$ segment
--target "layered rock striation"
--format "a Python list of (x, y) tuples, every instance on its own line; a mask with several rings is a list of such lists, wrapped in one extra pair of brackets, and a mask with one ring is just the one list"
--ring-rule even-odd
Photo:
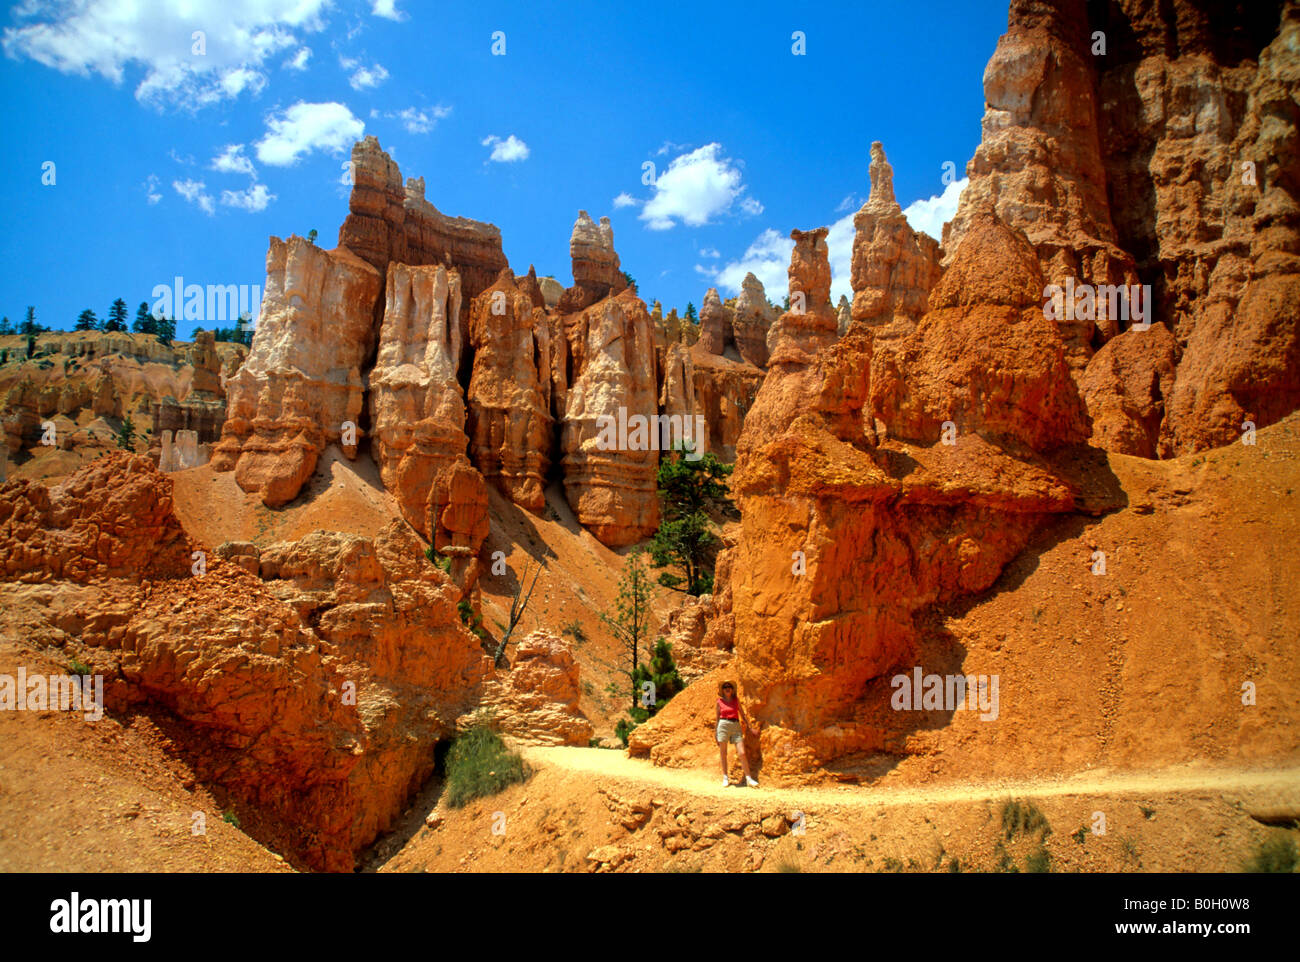
[(267, 257), (267, 279), (261, 314), (248, 358), (227, 385), (228, 416), (211, 462), (218, 471), (234, 470), (237, 483), (246, 491), (257, 493), (268, 507), (290, 502), (313, 472), (319, 455), (328, 443), (340, 443), (345, 455), (354, 459), (363, 432), (359, 422), (364, 400), (363, 371), (375, 348), (374, 310), (383, 282), (378, 270), (346, 250), (325, 251), (296, 235), (285, 241), (272, 237)]

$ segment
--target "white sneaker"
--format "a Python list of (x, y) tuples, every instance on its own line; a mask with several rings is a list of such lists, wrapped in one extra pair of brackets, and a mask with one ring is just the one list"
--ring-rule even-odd
[(729, 787), (730, 784), (729, 777), (724, 775), (722, 779), (722, 787)]
[(746, 776), (745, 780), (747, 785), (754, 788), (758, 787), (758, 782), (750, 776)]

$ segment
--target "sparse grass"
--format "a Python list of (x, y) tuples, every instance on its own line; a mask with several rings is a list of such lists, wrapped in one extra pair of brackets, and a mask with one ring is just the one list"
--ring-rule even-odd
[(88, 665), (75, 658), (69, 659), (68, 668), (69, 673), (75, 675), (88, 675), (92, 673), (92, 668)]
[(1150, 820), (1154, 817), (1156, 811), (1152, 808), (1148, 808), (1143, 806), (1138, 806), (1145, 819)]
[(1051, 856), (1041, 841), (1037, 848), (1028, 855), (1026, 861), (1026, 872), (1031, 873), (1051, 873)]
[(1002, 825), (1006, 839), (1010, 840), (1018, 834), (1030, 835), (1037, 834), (1044, 836), (1051, 833), (1051, 828), (1045, 816), (1031, 803), (1013, 799), (1004, 804), (1001, 814)]
[(1078, 844), (1083, 845), (1090, 831), (1087, 826), (1082, 826), (1070, 835)]
[(1019, 870), (1015, 863), (1000, 841), (995, 847), (995, 854), (999, 854), (999, 859), (994, 869), (995, 872), (1002, 873), (1018, 874)]
[(947, 870), (949, 874), (961, 874), (963, 871), (960, 861), (955, 857), (950, 860)]
[(779, 873), (801, 873), (803, 869), (795, 862), (783, 860), (777, 864), (776, 871)]
[(481, 723), (455, 739), (448, 753), (446, 761), (446, 788), (448, 805), (458, 808), (476, 799), (494, 795), (512, 784), (525, 781), (531, 773), (521, 756), (509, 750), (496, 732), (487, 725)]
[(576, 644), (581, 645), (587, 642), (588, 638), (580, 622), (576, 618), (562, 628), (562, 635), (566, 635), (572, 638)]
[(1249, 873), (1295, 873), (1299, 859), (1295, 841), (1288, 835), (1278, 834), (1258, 844), (1250, 859), (1242, 870)]
[(1124, 856), (1140, 866), (1140, 858), (1137, 850), (1136, 841), (1131, 837), (1124, 837), (1119, 840), (1121, 845)]
[(887, 856), (883, 861), (883, 870), (887, 872), (898, 873), (903, 871), (904, 866), (901, 860)]

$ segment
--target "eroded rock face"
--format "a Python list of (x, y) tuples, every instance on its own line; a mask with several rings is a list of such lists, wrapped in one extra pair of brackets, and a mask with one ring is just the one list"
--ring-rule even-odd
[(211, 462), (217, 471), (235, 470), (236, 481), (244, 491), (257, 492), (267, 506), (279, 506), (293, 499), (314, 470), (318, 457), (328, 443), (339, 443), (349, 459), (356, 456), (356, 443), (342, 443), (345, 422), (356, 426), (356, 439), (362, 436), (359, 420), (363, 404), (362, 369), (374, 349), (374, 310), (383, 283), (376, 269), (345, 250), (324, 251), (296, 235), (285, 241), (271, 237), (262, 311), (248, 358), (227, 384), (228, 416)]
[[(1106, 192), (1106, 174), (1102, 161), (1095, 59), (1090, 52), (1091, 38), (1082, 7), (1066, 4), (1035, 4), (1019, 0), (1012, 5), (1009, 30), (1000, 41), (983, 75), (986, 106), (981, 144), (966, 169), (971, 180), (943, 240), (949, 264), (973, 217), (991, 205), (1008, 226), (1024, 230), (1036, 252), (1047, 284), (1065, 285), (1069, 277), (1077, 284), (1101, 285), (1137, 283), (1133, 257), (1118, 244)], [(1057, 325), (1073, 369), (1081, 370), (1097, 345), (1120, 331), (1115, 318), (1063, 318)]]
[(58, 485), (51, 486), (35, 481), (10, 481), (0, 491), (0, 579), (38, 583), (58, 579), (81, 582), (97, 577), (179, 577), (189, 573), (191, 544), (172, 511), (172, 484), (143, 456), (115, 452), (100, 457)]
[(854, 217), (855, 231), (852, 261), (852, 286), (854, 295), (850, 316), (871, 328), (878, 353), (892, 350), (898, 341), (911, 332), (927, 309), (929, 296), (941, 273), (938, 241), (912, 229), (895, 198), (892, 186), (892, 171), (881, 144), (876, 141), (871, 148), (871, 191), (867, 201)]
[(386, 489), (395, 497), (405, 518), (431, 541), (429, 501), (437, 475), (465, 455), (467, 444), (465, 406), (457, 374), (464, 348), (461, 338), (461, 282), (458, 274), (443, 267), (390, 264), (385, 289), (385, 307), (375, 365), (369, 376), (369, 400), (373, 439), (372, 451)]
[(618, 294), (627, 287), (614, 246), (612, 227), (608, 217), (602, 217), (599, 224), (594, 223), (586, 211), (581, 210), (572, 230), (570, 246), (574, 284), (561, 298), (558, 307), (561, 313), (576, 312), (613, 294)]
[(767, 338), (769, 330), (776, 320), (777, 314), (768, 302), (763, 284), (751, 273), (747, 273), (736, 301), (733, 316), (733, 328), (737, 349), (744, 360), (758, 368), (765, 368), (768, 360)]
[(526, 636), (516, 647), (512, 670), (507, 674), (498, 676), (485, 686), (482, 706), (492, 711), (503, 731), (519, 741), (534, 744), (587, 746), (594, 733), (593, 727), (577, 706), (580, 696), (579, 667), (568, 644), (550, 630), (539, 629)]
[(162, 432), (158, 469), (165, 472), (185, 470), (208, 463), (210, 456), (210, 445), (199, 443), (197, 432), (181, 430), (176, 432), (166, 431)]
[(837, 317), (829, 302), (830, 272), (826, 239), (829, 229), (824, 227), (811, 231), (791, 230), (791, 236), (795, 244), (788, 273), (791, 308), (780, 316), (767, 334), (768, 367), (807, 363), (819, 351), (833, 342), (837, 336)]
[(1176, 342), (1164, 324), (1156, 323), (1147, 331), (1131, 329), (1107, 342), (1091, 360), (1080, 382), (1080, 390), (1086, 401), (1092, 425), (1091, 443), (1106, 450), (1148, 458), (1158, 457), (1159, 431), (1165, 415), (1166, 404), (1174, 383), (1177, 360)]
[(505, 706), (509, 733), (526, 741), (584, 745), (592, 730), (577, 708), (580, 679), (569, 648), (552, 636), (537, 633), (518, 646), (513, 673), (497, 673), (456, 610), (464, 590), (423, 556), (423, 543), (405, 521), (391, 521), (372, 538), (320, 531), (297, 541), (259, 545), (230, 542), (207, 554), (205, 570), (191, 569), (191, 544), (170, 508), (171, 482), (144, 457), (116, 453), (91, 463), (58, 487), (19, 481), (0, 488), (0, 582), (26, 582), (21, 589), (2, 592), (6, 614), (105, 676), (105, 709), (152, 714), (201, 780), (222, 788), (252, 835), (283, 852), (300, 868), (351, 872), (357, 854), (393, 824), (434, 769), (434, 749), (485, 704)]
[[(1300, 331), (1284, 304), (1294, 302), (1298, 283), (1295, 163), (1300, 65), (1296, 52), (1300, 10), (1277, 0), (1217, 7), (1181, 0), (1157, 8), (1134, 0), (1096, 7), (1018, 0), (1012, 3), (1008, 28), (986, 70), (984, 140), (967, 170), (971, 178), (945, 242), (948, 260), (976, 213), (991, 205), (1005, 223), (1028, 234), (1048, 285), (1149, 285), (1153, 303), (1143, 320), (1164, 323), (1176, 341), (1176, 374), (1159, 429), (1158, 455), (1170, 456), (1230, 442), (1241, 435), (1243, 421), (1268, 425), (1300, 405)], [(1109, 297), (1057, 320), (1077, 380), (1100, 345), (1133, 325), (1134, 318), (1113, 310)], [(1104, 373), (1090, 379), (1090, 406), (1122, 409), (1123, 398), (1100, 399)], [(1107, 431), (1104, 438), (1145, 448), (1128, 432)], [(1098, 30), (1105, 36), (1106, 50), (1098, 49)]]
[[(718, 600), (718, 629), (734, 640), (734, 671), (748, 710), (764, 725), (761, 746), (765, 770), (798, 771), (847, 753), (880, 748), (879, 726), (860, 722), (863, 685), (910, 657), (916, 637), (914, 616), (929, 605), (987, 588), (1025, 544), (1041, 518), (1077, 507), (1077, 491), (1041, 454), (1088, 437), (1086, 417), (1064, 357), (1064, 346), (1032, 298), (1042, 273), (1027, 240), (990, 218), (968, 236), (915, 331), (905, 339), (891, 361), (910, 390), (882, 414), (883, 433), (873, 424), (872, 337), (868, 326), (854, 323), (845, 337), (836, 341), (833, 316), (782, 315), (768, 374), (742, 433), (732, 489), (741, 509), (741, 536), (727, 556), (731, 598)], [(637, 744), (660, 764), (675, 764), (687, 746), (671, 734), (695, 723), (691, 699), (675, 700), (644, 727)], [(796, 232), (790, 289), (817, 291), (827, 260), (819, 232)], [(954, 421), (953, 445), (942, 443), (941, 420)], [(1015, 416), (984, 408), (1006, 405)]]
[(648, 426), (658, 412), (654, 341), (650, 317), (643, 302), (629, 289), (563, 319), (574, 378), (567, 390), (561, 434), (566, 499), (582, 524), (607, 546), (628, 545), (651, 535), (658, 525), (658, 501), (656, 489), (659, 438), (647, 429), (637, 435), (632, 417), (644, 417)]
[(544, 510), (546, 478), (554, 436), (551, 411), (552, 361), (551, 331), (545, 311), (515, 284), (509, 273), (505, 273), (475, 300), (471, 311), (470, 339), (474, 354), (473, 369), (469, 389), (471, 449), (472, 459), (487, 480), (517, 504), (537, 514)]
[(403, 184), (400, 170), (372, 135), (354, 144), (352, 152), (353, 188), (349, 203), (349, 214), (340, 230), (338, 247), (349, 249), (384, 274), (392, 261), (413, 266), (440, 265), (455, 268), (461, 278), (465, 298), (471, 299), (488, 286), (508, 264), (502, 249), (500, 231), (492, 224), (442, 214), (425, 197), (424, 178), (410, 178)]
[(725, 356), (729, 347), (732, 357), (738, 358), (734, 336), (732, 311), (723, 305), (716, 288), (708, 288), (699, 312), (700, 324), (700, 333), (698, 343), (702, 350), (712, 355)]

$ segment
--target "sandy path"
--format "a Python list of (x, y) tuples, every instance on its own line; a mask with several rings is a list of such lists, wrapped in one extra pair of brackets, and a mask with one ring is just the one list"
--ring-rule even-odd
[(530, 763), (648, 787), (678, 790), (695, 795), (770, 806), (775, 801), (790, 807), (823, 806), (868, 809), (1026, 797), (1154, 795), (1171, 794), (1229, 794), (1248, 798), (1252, 810), (1287, 810), (1300, 815), (1300, 767), (1250, 769), (1202, 766), (1180, 766), (1148, 771), (1120, 772), (1093, 771), (1052, 779), (969, 781), (930, 786), (863, 786), (724, 788), (713, 771), (657, 767), (643, 759), (633, 759), (613, 750), (558, 747), (525, 747), (521, 751)]

